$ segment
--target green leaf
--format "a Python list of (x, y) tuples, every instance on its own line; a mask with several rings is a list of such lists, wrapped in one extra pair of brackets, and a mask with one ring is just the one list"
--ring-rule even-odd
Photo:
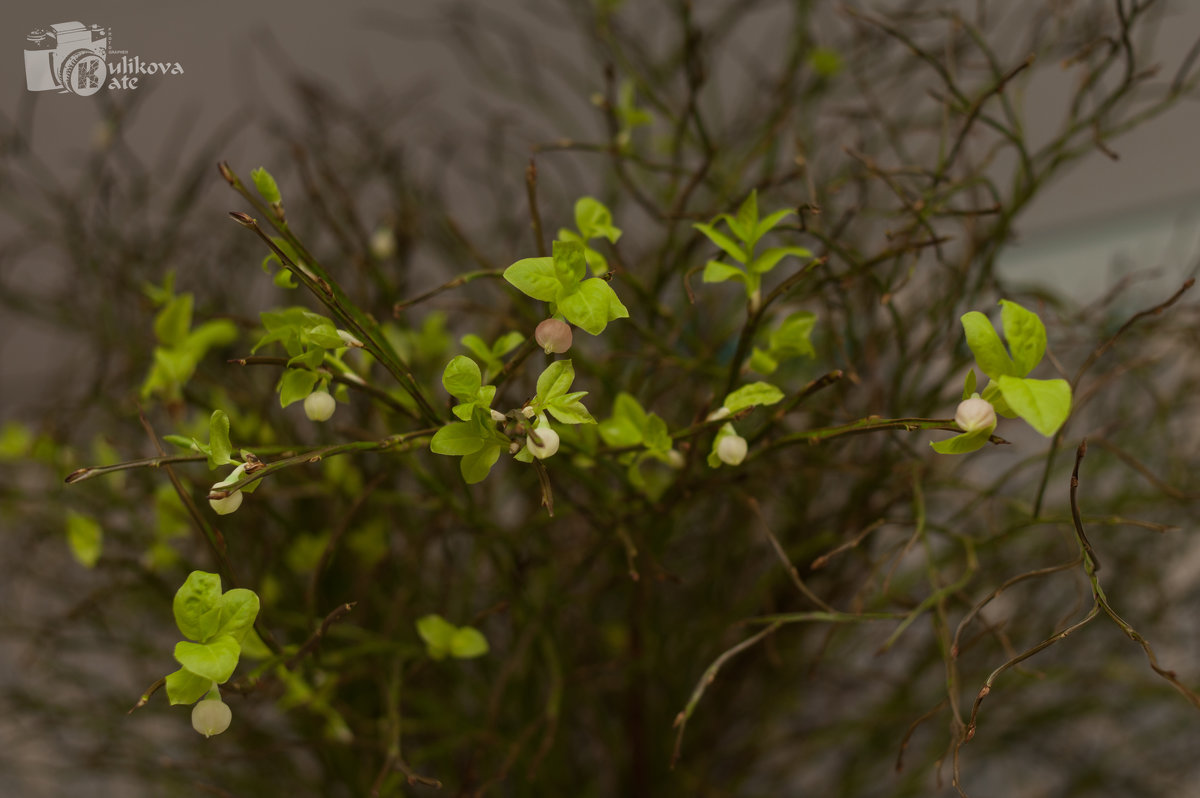
[(644, 431), (644, 442), (647, 448), (656, 452), (665, 452), (672, 448), (672, 441), (665, 421), (656, 414), (650, 413), (647, 418), (647, 422)]
[(758, 238), (755, 234), (759, 218), (757, 202), (757, 189), (751, 191), (737, 211), (736, 220), (742, 231), (739, 235), (748, 246)]
[(552, 261), (561, 287), (558, 296), (572, 292), (577, 284), (586, 277), (586, 263), (583, 244), (579, 242), (565, 241), (554, 241), (552, 245)]
[(491, 469), (497, 461), (502, 451), (502, 446), (496, 443), (484, 442), (481, 448), (477, 451), (464, 455), (460, 462), (460, 470), (467, 484), (476, 484), (485, 480)]
[(548, 403), (554, 399), (565, 395), (573, 382), (575, 374), (571, 359), (556, 360), (542, 372), (537, 381), (537, 399), (544, 404)]
[(779, 365), (777, 360), (771, 356), (768, 352), (757, 347), (754, 347), (751, 354), (749, 366), (752, 370), (764, 375), (769, 375), (775, 372)]
[(417, 633), (426, 644), (429, 655), (436, 660), (443, 659), (450, 651), (452, 640), (458, 629), (438, 614), (429, 614), (418, 619), (416, 623)]
[[(758, 223), (753, 232), (754, 240), (760, 239), (764, 235), (775, 227), (783, 219), (791, 215), (794, 215), (795, 211), (788, 209), (784, 209), (775, 212), (769, 215)], [(811, 256), (811, 254), (805, 249), (805, 256)]]
[(214, 635), (218, 627), (219, 620), (217, 616), (216, 608), (221, 596), (221, 581), (218, 574), (200, 571), (192, 571), (175, 595), (173, 602), (173, 613), (176, 624), (183, 635), (193, 640), (203, 641)]
[(576, 292), (559, 300), (559, 309), (568, 321), (593, 335), (599, 335), (610, 321), (628, 317), (628, 312), (608, 283), (600, 278), (591, 278), (582, 282)]
[(793, 255), (800, 257), (811, 257), (811, 252), (806, 248), (794, 246), (769, 248), (756, 256), (749, 266), (749, 270), (755, 273), (762, 274), (769, 272), (786, 256)]
[(265, 168), (259, 167), (251, 171), (251, 177), (258, 191), (267, 202), (272, 204), (281, 202), (281, 196), (276, 181), (272, 176)]
[(176, 644), (174, 651), (174, 657), (182, 666), (196, 675), (221, 684), (229, 679), (236, 667), (240, 654), (240, 646), (232, 635), (221, 635), (207, 643), (195, 643), (183, 641)]
[(460, 343), (468, 349), (484, 366), (489, 373), (496, 373), (503, 367), (503, 363), (492, 351), (480, 336), (473, 334), (467, 334), (460, 339)]
[(309, 397), (320, 376), (315, 372), (304, 369), (290, 369), (284, 373), (280, 387), (280, 405), (285, 408), (294, 402), (301, 401)]
[(526, 295), (538, 300), (547, 301), (555, 301), (562, 286), (555, 268), (553, 258), (547, 257), (522, 259), (509, 266), (503, 273), (504, 279)]
[(788, 316), (777, 329), (772, 331), (769, 338), (771, 354), (778, 358), (804, 356), (812, 358), (816, 354), (810, 339), (817, 319), (816, 314), (806, 311), (799, 311)]
[(28, 456), (34, 445), (35, 436), (29, 427), (17, 421), (11, 420), (6, 422), (0, 432), (0, 461), (8, 461), (22, 459)]
[(1002, 310), (1001, 315), (1004, 334), (1017, 371), (1014, 376), (1023, 377), (1030, 373), (1040, 362), (1045, 352), (1047, 341), (1045, 326), (1036, 314), (1009, 300), (1001, 300)]
[(969, 347), (975, 356), (976, 361), (984, 373), (993, 379), (997, 379), (1003, 375), (1018, 377), (1017, 369), (1001, 341), (992, 324), (985, 315), (977, 311), (970, 311), (962, 316), (961, 320)]
[(171, 705), (185, 705), (192, 704), (201, 699), (211, 688), (213, 680), (204, 678), (183, 667), (165, 677), (165, 684), (166, 690)]
[(961, 434), (945, 440), (931, 442), (931, 447), (940, 454), (959, 454), (968, 453), (980, 449), (988, 442), (992, 429), (983, 429)]
[(213, 469), (231, 462), (232, 448), (229, 435), (230, 427), (230, 421), (227, 414), (219, 409), (214, 411), (210, 418), (209, 427), (209, 455), (208, 460), (209, 468)]
[(293, 368), (304, 368), (308, 370), (315, 370), (324, 362), (325, 352), (321, 347), (315, 347), (303, 353), (289, 359), (287, 365)]
[(260, 600), (256, 593), (248, 589), (236, 588), (223, 593), (216, 605), (217, 615), (217, 626), (214, 636), (230, 635), (240, 644), (248, 631), (252, 628), (260, 608)]
[(568, 424), (595, 424), (596, 421), (579, 399), (588, 392), (574, 392), (564, 396), (555, 398), (545, 405), (547, 411), (558, 421)]
[(482, 384), (482, 377), (480, 368), (474, 361), (465, 356), (460, 355), (455, 357), (447, 364), (442, 377), (442, 383), (447, 392), (464, 402), (470, 402), (474, 400)]
[(155, 316), (154, 329), (158, 341), (165, 346), (170, 347), (181, 344), (186, 338), (190, 330), (193, 310), (193, 296), (189, 292), (175, 297)]
[(976, 387), (977, 381), (975, 373), (973, 369), (969, 369), (968, 373), (965, 380), (962, 398), (963, 401), (971, 397), (972, 394), (976, 392)]
[(473, 627), (459, 627), (451, 637), (449, 648), (451, 656), (460, 659), (476, 658), (485, 654), (489, 651), (489, 646), (483, 634)]
[(775, 404), (784, 398), (783, 392), (775, 386), (769, 383), (760, 381), (746, 385), (730, 393), (725, 399), (723, 404), (731, 413), (735, 413), (743, 409), (758, 405), (766, 406)]
[(732, 280), (739, 280), (745, 282), (746, 276), (741, 269), (724, 263), (719, 261), (707, 261), (701, 280), (705, 283), (717, 283)]
[(67, 518), (67, 539), (71, 552), (77, 562), (89, 569), (94, 567), (101, 553), (102, 543), (102, 530), (98, 522), (92, 518), (68, 509)]
[(623, 231), (613, 226), (611, 212), (599, 201), (589, 196), (585, 196), (576, 201), (574, 211), (576, 225), (582, 237), (586, 239), (602, 237), (615, 244)]
[(1010, 408), (1043, 436), (1052, 437), (1067, 419), (1071, 409), (1071, 392), (1069, 384), (1063, 379), (1045, 380), (1012, 377), (1005, 375), (998, 379), (999, 389)]
[(809, 51), (806, 60), (810, 67), (822, 78), (830, 78), (838, 74), (843, 69), (843, 61), (841, 55), (834, 49), (823, 47), (818, 47)]
[(607, 445), (613, 447), (622, 447), (635, 446), (643, 442), (643, 433), (634, 423), (631, 419), (621, 416), (614, 416), (598, 424), (599, 434)]
[(725, 235), (716, 230), (712, 224), (696, 223), (692, 226), (705, 235), (713, 243), (738, 262), (744, 264), (747, 259), (747, 253), (741, 246)]
[(256, 632), (251, 628), (244, 633), (244, 636), (240, 642), (243, 656), (260, 660), (267, 659), (273, 656), (273, 652), (265, 644)]
[(479, 451), (487, 443), (481, 435), (477, 426), (474, 422), (452, 422), (443, 427), (436, 432), (430, 442), (430, 448), (433, 453), (455, 456), (467, 455)]
[(497, 339), (492, 345), (491, 350), (492, 355), (497, 359), (502, 357), (515, 349), (524, 342), (525, 336), (521, 333), (516, 331), (512, 331)]
[(998, 382), (993, 381), (988, 384), (980, 397), (992, 404), (997, 414), (1006, 418), (1016, 418), (1018, 414), (1009, 407), (1000, 390)]
[(181, 346), (194, 355), (196, 361), (202, 359), (209, 349), (231, 343), (237, 339), (238, 335), (236, 326), (227, 319), (217, 319), (202, 323), (192, 330)]

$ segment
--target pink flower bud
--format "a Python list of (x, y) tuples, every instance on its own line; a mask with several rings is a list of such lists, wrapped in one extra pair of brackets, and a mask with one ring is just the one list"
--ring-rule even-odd
[(568, 351), (572, 346), (573, 336), (570, 326), (563, 321), (551, 318), (540, 322), (535, 330), (535, 340), (544, 350), (546, 354), (561, 353)]

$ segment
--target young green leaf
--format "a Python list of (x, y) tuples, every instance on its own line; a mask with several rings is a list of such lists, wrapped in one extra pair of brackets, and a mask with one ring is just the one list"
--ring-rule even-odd
[(746, 385), (730, 393), (725, 399), (723, 404), (732, 414), (744, 409), (758, 405), (769, 406), (781, 401), (784, 397), (783, 392), (775, 386), (761, 381)]
[(561, 286), (558, 296), (560, 297), (573, 291), (575, 286), (586, 277), (586, 262), (583, 243), (576, 241), (554, 241), (552, 245), (552, 261)]
[(588, 393), (581, 390), (557, 397), (545, 403), (545, 409), (558, 421), (568, 424), (595, 424), (596, 421), (579, 399)]
[(1017, 367), (1013, 362), (990, 321), (985, 315), (977, 311), (970, 311), (962, 316), (961, 320), (969, 347), (982, 371), (994, 380), (1003, 375), (1019, 376)]
[(193, 309), (193, 294), (185, 293), (171, 299), (167, 304), (156, 316), (154, 324), (155, 335), (160, 344), (169, 347), (177, 346), (183, 343), (191, 328)]
[(574, 211), (576, 225), (582, 238), (587, 239), (603, 237), (614, 244), (618, 239), (623, 231), (613, 226), (611, 212), (599, 201), (589, 196), (585, 196), (576, 201)]
[(816, 354), (810, 339), (817, 319), (816, 314), (806, 311), (798, 311), (788, 316), (770, 335), (770, 352), (773, 357), (779, 359), (803, 356), (813, 358)]
[(1067, 419), (1071, 408), (1071, 392), (1069, 384), (1063, 379), (1045, 380), (1012, 377), (1005, 375), (998, 379), (999, 389), (1009, 407), (1043, 436), (1052, 437)]
[(754, 346), (751, 354), (749, 365), (752, 370), (764, 375), (769, 375), (773, 373), (778, 369), (779, 362), (767, 351)]
[[(783, 209), (772, 213), (760, 221), (752, 232), (753, 237), (756, 241), (761, 238), (768, 232), (778, 225), (780, 221), (789, 216), (794, 215), (795, 211), (788, 209)], [(812, 256), (806, 249), (804, 256)]]
[(221, 635), (207, 643), (194, 643), (182, 641), (175, 645), (174, 656), (177, 662), (192, 673), (220, 684), (228, 680), (236, 667), (240, 654), (240, 646), (231, 635)]
[(467, 659), (479, 657), (487, 653), (489, 649), (487, 641), (483, 634), (473, 627), (459, 627), (450, 639), (449, 651), (452, 656), (458, 659)]
[(747, 251), (751, 249), (753, 244), (757, 239), (755, 232), (757, 228), (759, 218), (757, 202), (757, 190), (755, 189), (748, 195), (739, 208), (736, 215), (736, 227), (733, 219), (730, 219), (730, 226), (735, 232), (747, 245)]
[(280, 386), (280, 405), (285, 408), (295, 402), (304, 400), (312, 391), (320, 376), (315, 372), (304, 369), (290, 369), (283, 374)]
[(67, 538), (70, 549), (77, 562), (89, 569), (94, 567), (101, 553), (102, 543), (102, 528), (93, 518), (83, 515), (72, 510), (68, 510), (67, 517)]
[(802, 257), (811, 257), (811, 252), (806, 248), (794, 246), (785, 246), (768, 249), (755, 257), (748, 267), (751, 272), (762, 274), (769, 272), (785, 257), (791, 255)]
[(727, 236), (717, 231), (713, 225), (701, 223), (694, 223), (693, 227), (705, 235), (714, 244), (725, 252), (736, 261), (745, 264), (748, 258), (746, 250)]
[(275, 204), (281, 202), (281, 196), (276, 182), (272, 175), (262, 166), (251, 171), (251, 177), (259, 193), (268, 203)]
[(940, 454), (959, 454), (968, 453), (980, 449), (989, 441), (991, 429), (983, 429), (972, 432), (963, 433), (942, 441), (934, 441), (930, 443), (931, 447)]
[(724, 263), (720, 261), (707, 261), (702, 277), (703, 283), (717, 283), (732, 280), (739, 280), (745, 283), (746, 277), (745, 273), (738, 268)]
[(994, 381), (988, 384), (982, 393), (982, 398), (986, 400), (992, 404), (997, 414), (1006, 418), (1017, 418), (1017, 413), (1012, 410), (1006, 402), (1002, 393), (998, 382)]
[(214, 411), (210, 418), (209, 427), (209, 453), (208, 462), (210, 470), (231, 462), (232, 448), (229, 435), (230, 427), (230, 421), (227, 414), (219, 409)]
[(467, 334), (460, 339), (460, 343), (470, 351), (484, 366), (489, 373), (496, 373), (503, 368), (503, 363), (500, 359), (485, 342), (480, 336), (473, 334)]
[(598, 278), (590, 278), (580, 283), (576, 291), (558, 300), (558, 307), (567, 320), (593, 335), (599, 335), (605, 328), (608, 322), (623, 318), (628, 318), (629, 313), (607, 281)]
[(184, 636), (193, 640), (204, 641), (215, 634), (219, 623), (218, 613), (216, 607), (221, 595), (221, 580), (218, 574), (200, 571), (192, 571), (176, 593), (173, 602), (173, 615), (179, 629)]
[(508, 267), (503, 274), (504, 279), (526, 295), (541, 301), (555, 301), (562, 287), (552, 257), (539, 257), (519, 260)]
[(962, 398), (964, 400), (968, 399), (972, 394), (976, 392), (976, 383), (977, 381), (975, 373), (973, 369), (969, 369), (968, 373), (965, 380)]
[(213, 680), (202, 677), (181, 666), (180, 669), (168, 675), (165, 680), (166, 691), (171, 705), (185, 705), (192, 704), (201, 699), (211, 688)]
[(483, 481), (497, 461), (502, 451), (502, 446), (495, 442), (484, 441), (482, 447), (477, 451), (464, 455), (460, 462), (460, 471), (467, 484), (476, 484)]
[(1041, 362), (1045, 352), (1047, 341), (1045, 326), (1038, 316), (1014, 302), (1007, 300), (1001, 300), (1002, 310), (1001, 315), (1004, 334), (1018, 373), (1012, 376), (1025, 377)]
[(575, 374), (571, 359), (553, 361), (539, 376), (537, 382), (537, 399), (544, 404), (558, 397), (565, 395), (573, 382)]
[(214, 636), (229, 635), (240, 644), (247, 632), (251, 630), (260, 608), (260, 599), (256, 593), (248, 589), (237, 588), (224, 592), (216, 603), (217, 621)]
[(474, 400), (481, 386), (482, 378), (480, 368), (474, 361), (467, 357), (460, 355), (455, 357), (447, 364), (442, 377), (442, 383), (447, 392), (464, 402), (470, 402)]
[(417, 619), (416, 626), (419, 635), (426, 644), (428, 654), (435, 660), (443, 659), (450, 652), (452, 640), (458, 629), (438, 614), (430, 614)]
[(468, 455), (478, 451), (484, 447), (486, 440), (480, 433), (478, 425), (472, 422), (452, 422), (442, 427), (436, 432), (430, 442), (430, 448), (433, 453), (445, 455), (457, 456)]

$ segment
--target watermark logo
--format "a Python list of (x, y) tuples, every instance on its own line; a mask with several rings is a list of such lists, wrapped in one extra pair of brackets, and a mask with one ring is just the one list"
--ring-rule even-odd
[(128, 51), (110, 49), (110, 29), (97, 24), (85, 25), (79, 22), (64, 22), (33, 30), (27, 35), (24, 53), (27, 87), (29, 91), (53, 91), (89, 96), (106, 87), (110, 90), (136, 89), (143, 75), (183, 75), (183, 67), (177, 62), (161, 62), (143, 61), (139, 55), (129, 56)]

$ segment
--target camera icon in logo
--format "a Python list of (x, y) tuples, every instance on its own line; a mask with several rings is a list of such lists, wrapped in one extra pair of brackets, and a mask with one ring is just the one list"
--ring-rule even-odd
[(84, 96), (95, 94), (104, 86), (107, 73), (108, 29), (96, 24), (86, 26), (79, 22), (64, 22), (33, 30), (27, 36), (27, 46), (24, 51), (27, 83), (29, 91), (58, 90)]

